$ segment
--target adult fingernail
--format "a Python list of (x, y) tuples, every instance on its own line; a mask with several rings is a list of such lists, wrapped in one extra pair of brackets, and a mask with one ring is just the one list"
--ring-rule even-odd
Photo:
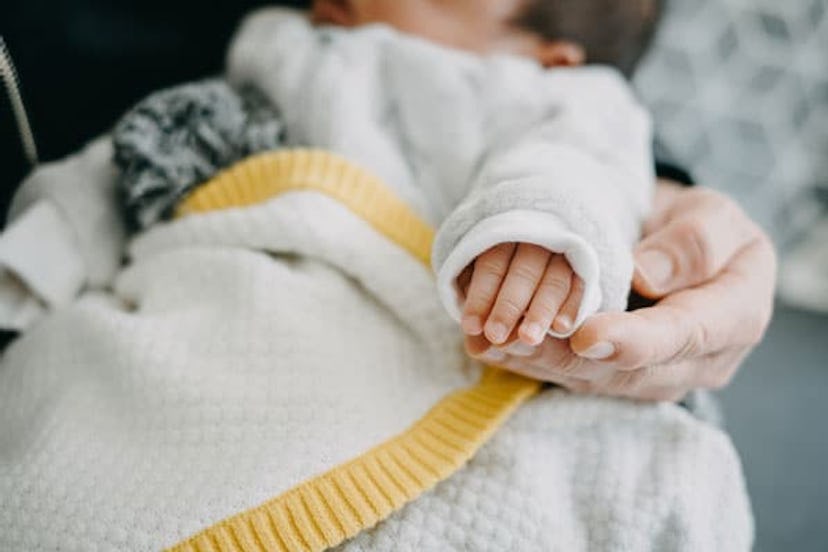
[(580, 357), (592, 360), (604, 360), (609, 358), (615, 354), (616, 350), (614, 344), (607, 342), (599, 342), (586, 350), (578, 354)]
[(478, 336), (483, 333), (483, 329), (481, 320), (479, 316), (471, 315), (467, 315), (462, 318), (461, 327), (464, 333), (468, 335), (474, 336)]
[(499, 322), (493, 322), (487, 324), (485, 333), (493, 343), (499, 344), (505, 342), (508, 337), (508, 328), (503, 324)]
[(535, 347), (519, 342), (515, 342), (510, 345), (505, 349), (506, 353), (514, 356), (523, 357), (527, 357), (531, 356), (535, 353), (536, 349)]
[(495, 363), (499, 363), (504, 361), (507, 359), (507, 355), (504, 352), (494, 348), (490, 348), (484, 353), (480, 357), (480, 359), (486, 362)]
[(668, 284), (673, 276), (675, 268), (672, 260), (668, 255), (661, 251), (653, 249), (641, 252), (636, 257), (637, 268), (642, 277), (653, 287), (661, 288)]
[(544, 328), (540, 324), (534, 323), (527, 323), (522, 325), (521, 331), (522, 337), (536, 345), (541, 343), (544, 338)]
[(562, 334), (567, 333), (571, 331), (573, 327), (573, 322), (569, 316), (563, 315), (559, 315), (553, 323), (553, 329), (557, 332)]

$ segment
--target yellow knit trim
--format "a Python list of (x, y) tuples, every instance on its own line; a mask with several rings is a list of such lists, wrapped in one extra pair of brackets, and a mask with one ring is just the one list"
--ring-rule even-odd
[(259, 154), (237, 164), (196, 189), (177, 209), (176, 217), (230, 208), (255, 205), (281, 194), (293, 191), (313, 191), (325, 194), (337, 200), (375, 228), (380, 233), (409, 252), (427, 266), (430, 262), (430, 252), (434, 234), (432, 228), (417, 215), (376, 177), (340, 156), (318, 150), (291, 150)]
[(490, 369), (475, 387), (448, 395), (410, 429), (353, 460), (312, 479), (262, 505), (222, 521), (171, 549), (175, 552), (201, 552), (216, 551), (239, 552), (320, 551), (337, 545), (378, 523), (460, 469), (520, 404), (536, 393), (540, 385), (508, 372)]
[[(520, 405), (540, 390), (539, 383), (496, 368), (487, 368), (478, 384), (468, 389), (454, 392), (442, 400), (406, 431), (349, 462), (311, 479), (259, 506), (224, 520), (170, 549), (175, 552), (214, 552), (321, 551), (339, 544), (381, 521), (460, 469)], [(434, 231), (385, 187), (379, 180), (342, 158), (322, 151), (299, 150), (266, 153), (244, 161), (202, 186), (186, 200), (178, 212), (177, 216), (252, 205), (289, 191), (304, 190), (322, 192), (338, 200), (384, 235), (427, 265)]]

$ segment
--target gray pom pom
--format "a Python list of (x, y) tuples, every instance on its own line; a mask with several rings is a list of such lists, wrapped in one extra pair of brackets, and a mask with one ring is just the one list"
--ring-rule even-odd
[(114, 132), (115, 160), (122, 172), (119, 189), (128, 220), (136, 229), (142, 229), (170, 216), (178, 202), (194, 188), (208, 180), (221, 170), (252, 154), (278, 148), (284, 144), (283, 126), (277, 111), (258, 90), (251, 87), (236, 91), (224, 81), (216, 79), (180, 86), (152, 94), (129, 111), (116, 126)]

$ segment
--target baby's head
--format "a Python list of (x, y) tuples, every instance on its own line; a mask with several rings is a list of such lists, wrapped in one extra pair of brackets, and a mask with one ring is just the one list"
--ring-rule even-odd
[(659, 17), (662, 0), (313, 0), (313, 15), (316, 22), (346, 26), (356, 26), (374, 23), (385, 23), (405, 32), (448, 46), (481, 53), (504, 52), (532, 57), (547, 67), (597, 63), (613, 65), (629, 75), (646, 49)]

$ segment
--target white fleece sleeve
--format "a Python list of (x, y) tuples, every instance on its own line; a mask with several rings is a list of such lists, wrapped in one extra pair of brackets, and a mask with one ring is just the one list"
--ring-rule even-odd
[(626, 306), (633, 269), (632, 248), (639, 237), (640, 225), (650, 206), (654, 183), (650, 120), (621, 76), (606, 68), (582, 68), (544, 73), (543, 92), (549, 99), (540, 121), (518, 135), (493, 136), (470, 192), (443, 223), (436, 238), (432, 257), (442, 300), (450, 314), (460, 320), (460, 298), (455, 282), (461, 271), (479, 255), (497, 244), (508, 242), (532, 243), (564, 255), (585, 285), (585, 295), (575, 322), (575, 329), (598, 310), (623, 310)]
[(80, 152), (63, 160), (44, 165), (33, 172), (22, 184), (12, 201), (8, 225), (0, 237), (0, 328), (23, 330), (49, 309), (53, 309), (70, 303), (83, 289), (108, 287), (122, 260), (125, 237), (125, 231), (117, 204), (115, 182), (117, 171), (112, 161), (112, 142), (106, 137), (93, 142)]

